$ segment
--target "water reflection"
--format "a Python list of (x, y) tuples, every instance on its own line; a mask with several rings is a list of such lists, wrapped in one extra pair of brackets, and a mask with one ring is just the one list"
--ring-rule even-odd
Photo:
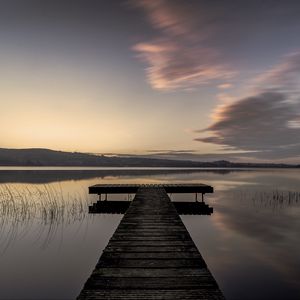
[(1, 217), (0, 228), (0, 248), (4, 253), (18, 239), (22, 239), (30, 232), (34, 231), (36, 235), (35, 242), (39, 242), (42, 248), (47, 247), (57, 233), (63, 237), (63, 230), (59, 230), (66, 226), (77, 223), (80, 227), (84, 221), (89, 219), (86, 218), (88, 202), (87, 191), (77, 191), (73, 194), (67, 193), (63, 193), (61, 185), (43, 185), (39, 186), (35, 185), (18, 185), (6, 184), (0, 186), (0, 213)]
[(114, 177), (135, 177), (163, 175), (170, 175), (172, 174), (176, 176), (184, 174), (189, 174), (203, 172), (207, 173), (208, 172), (224, 175), (233, 172), (238, 172), (239, 169), (234, 170), (226, 169), (195, 169), (161, 168), (150, 169), (136, 168), (126, 168), (118, 169), (114, 168), (92, 169), (60, 169), (42, 169), (40, 170), (36, 168), (28, 169), (15, 170), (13, 169), (3, 170), (0, 169), (0, 183), (21, 183), (47, 183), (70, 180), (78, 180), (98, 178), (100, 179)]
[[(211, 216), (181, 216), (184, 222), (227, 299), (300, 299), (300, 254), (300, 178), (297, 170), (273, 170), (221, 170), (217, 171), (197, 170), (122, 170), (36, 171), (0, 171), (0, 246), (2, 253), (0, 257), (0, 299), (15, 299), (28, 298), (43, 299), (45, 294), (52, 299), (69, 299), (74, 298), (89, 275), (120, 219), (122, 215), (88, 215), (88, 206), (97, 200), (97, 196), (87, 194), (89, 185), (111, 183), (202, 183), (212, 185), (215, 190), (214, 194), (206, 196), (205, 201), (215, 209)], [(173, 194), (171, 200), (181, 202), (194, 200), (194, 195)], [(116, 195), (113, 200), (127, 200), (127, 195)], [(10, 288), (17, 281), (21, 283), (18, 290)]]
[[(289, 191), (281, 190), (286, 188), (286, 181), (283, 186), (277, 185), (275, 190), (269, 190), (269, 185), (256, 184), (250, 190), (249, 187), (237, 187), (215, 195), (214, 203), (215, 213), (212, 218), (213, 223), (217, 230), (219, 243), (212, 253), (212, 247), (207, 253), (208, 261), (218, 261), (219, 256), (223, 260), (218, 265), (214, 264), (220, 277), (221, 284), (226, 295), (231, 299), (239, 299), (243, 294), (243, 299), (300, 299), (300, 261), (299, 256), (300, 246), (299, 239), (300, 222), (299, 191), (295, 191), (293, 185)], [(228, 276), (227, 268), (230, 268), (230, 276)], [(264, 178), (264, 182), (270, 180)]]

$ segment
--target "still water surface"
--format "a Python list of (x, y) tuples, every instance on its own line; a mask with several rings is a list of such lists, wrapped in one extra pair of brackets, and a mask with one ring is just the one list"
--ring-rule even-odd
[[(269, 169), (251, 170), (211, 170), (117, 169), (28, 169), (9, 169), (1, 168), (0, 173), (0, 299), (75, 299), (94, 267), (108, 241), (121, 219), (122, 215), (88, 215), (87, 205), (97, 200), (97, 196), (87, 194), (88, 186), (99, 183), (203, 183), (211, 185), (215, 188), (215, 193), (206, 197), (206, 202), (215, 209), (211, 216), (181, 216), (196, 244), (227, 299), (300, 299), (300, 178), (298, 170)], [(193, 195), (172, 195), (172, 200), (194, 201)], [(112, 200), (127, 200), (127, 195), (110, 196)]]

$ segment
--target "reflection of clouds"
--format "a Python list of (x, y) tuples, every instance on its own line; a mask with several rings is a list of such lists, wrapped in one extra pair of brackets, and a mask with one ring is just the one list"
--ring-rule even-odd
[(275, 242), (286, 238), (286, 234), (290, 228), (291, 229), (298, 225), (298, 220), (288, 220), (288, 218), (279, 218), (278, 215), (269, 210), (262, 212), (263, 208), (246, 204), (238, 203), (238, 204), (233, 200), (230, 204), (225, 206), (222, 202), (224, 203), (224, 196), (214, 206), (216, 211), (221, 215), (218, 219), (222, 221), (223, 227), (226, 223), (226, 228), (231, 231), (235, 231), (251, 238), (265, 242)]
[(215, 190), (219, 192), (220, 191), (227, 191), (236, 189), (239, 186), (243, 186), (254, 185), (254, 183), (252, 183), (244, 181), (236, 181), (232, 180), (228, 181), (224, 180), (218, 180), (214, 182), (214, 186)]
[[(248, 195), (246, 200), (235, 196), (239, 194), (231, 192), (219, 193), (218, 200), (214, 204), (214, 213), (212, 216), (212, 220), (217, 227), (222, 231), (224, 238), (231, 239), (231, 242), (237, 247), (236, 252), (245, 251), (260, 263), (258, 269), (268, 265), (278, 272), (283, 273), (279, 276), (286, 276), (285, 279), (288, 284), (296, 284), (295, 287), (299, 289), (299, 284), (297, 280), (300, 276), (300, 261), (299, 256), (300, 246), (299, 239), (300, 221), (299, 217), (300, 211), (299, 202), (291, 204), (285, 198), (286, 204), (279, 209), (274, 210), (271, 203), (266, 206), (265, 199), (261, 199), (260, 203), (251, 201), (251, 195)], [(253, 197), (257, 191), (253, 190), (252, 195)], [(267, 192), (263, 191), (265, 197)], [(251, 193), (250, 189), (247, 193)], [(237, 188), (236, 192), (240, 191)]]

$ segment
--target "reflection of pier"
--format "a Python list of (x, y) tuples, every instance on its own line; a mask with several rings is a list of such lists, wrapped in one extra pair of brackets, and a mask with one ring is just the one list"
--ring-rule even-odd
[[(124, 214), (130, 206), (131, 202), (129, 201), (116, 201), (100, 200), (89, 207), (89, 213), (93, 213), (114, 214)], [(178, 214), (183, 215), (209, 215), (213, 213), (213, 208), (208, 206), (206, 203), (201, 201), (202, 202), (172, 202)]]
[[(136, 193), (133, 202), (117, 201), (121, 210), (126, 212), (118, 227), (104, 250), (96, 267), (77, 299), (224, 299), (222, 293), (181, 220), (175, 207), (168, 196), (167, 192), (199, 193), (203, 194), (213, 192), (212, 187), (204, 185), (165, 185), (119, 186), (97, 185), (90, 188), (90, 192), (98, 194), (117, 193)], [(116, 205), (112, 206), (111, 201), (100, 201), (101, 209), (116, 209)], [(202, 202), (195, 202), (196, 205), (207, 205)], [(97, 210), (97, 205), (90, 208), (92, 210)]]

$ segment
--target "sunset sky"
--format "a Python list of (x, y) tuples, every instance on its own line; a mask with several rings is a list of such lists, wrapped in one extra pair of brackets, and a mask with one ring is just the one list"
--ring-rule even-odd
[(88, 0), (0, 0), (0, 148), (47, 148), (59, 150), (104, 153), (149, 155), (161, 157), (208, 160), (222, 159), (248, 161), (300, 162), (300, 1), (285, 1), (255, 0), (249, 1), (193, 0), (126, 0), (122, 1)]

